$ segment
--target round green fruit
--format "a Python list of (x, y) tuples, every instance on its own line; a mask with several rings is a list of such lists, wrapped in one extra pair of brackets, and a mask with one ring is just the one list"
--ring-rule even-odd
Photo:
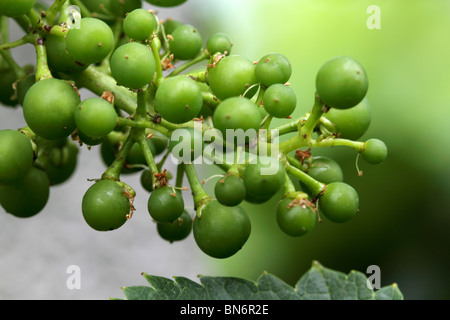
[(278, 203), (276, 210), (276, 220), (279, 227), (283, 232), (290, 236), (294, 237), (298, 237), (303, 236), (311, 232), (314, 228), (316, 224), (317, 220), (317, 216), (313, 208), (309, 205), (298, 200), (296, 200), (285, 198)]
[(285, 167), (277, 159), (266, 157), (259, 157), (257, 162), (248, 164), (242, 176), (243, 181), (246, 189), (246, 196), (245, 198), (248, 202), (257, 204), (266, 202), (274, 196), (284, 185), (286, 174)]
[(316, 90), (318, 95), (325, 105), (335, 108), (341, 109), (345, 109), (353, 107), (360, 103), (366, 95), (368, 88), (368, 79), (365, 71), (361, 64), (353, 58), (346, 56), (340, 56), (329, 60), (322, 65), (316, 76)]
[(232, 55), (224, 57), (224, 58), (208, 67), (207, 79), (211, 90), (215, 96), (221, 100), (224, 100), (230, 97), (243, 95), (247, 89), (258, 82), (255, 73), (255, 65), (248, 58), (236, 55)]
[(214, 190), (215, 196), (218, 201), (222, 204), (226, 206), (236, 206), (240, 204), (245, 198), (246, 190), (244, 183), (241, 178), (235, 175), (231, 175), (227, 174), (216, 182)]
[(153, 190), (148, 200), (148, 211), (151, 217), (157, 222), (171, 222), (177, 220), (182, 214), (184, 210), (184, 201), (181, 194), (180, 190), (175, 190), (170, 186), (162, 186), (164, 187), (159, 187)]
[(76, 126), (74, 118), (74, 111), (81, 101), (78, 92), (70, 85), (64, 81), (52, 78), (41, 80), (33, 85), (28, 91), (25, 96), (23, 104), (23, 112), (26, 123), (34, 133), (43, 138), (50, 140), (58, 140), (67, 137), (75, 130)]
[(113, 77), (119, 85), (132, 89), (140, 89), (145, 87), (152, 81), (156, 68), (155, 60), (149, 47), (143, 44), (136, 42), (131, 42), (123, 45), (116, 49), (113, 54), (110, 61), (111, 73)]
[(120, 228), (127, 220), (127, 216), (130, 212), (130, 200), (125, 194), (122, 186), (115, 181), (109, 180), (100, 180), (91, 186), (86, 192), (82, 200), (82, 211), (84, 219), (89, 226), (95, 230), (100, 231), (110, 231)]
[(359, 206), (359, 198), (355, 189), (346, 183), (340, 182), (334, 182), (327, 185), (325, 191), (319, 198), (319, 208), (321, 213), (330, 220), (337, 223), (342, 223), (349, 220), (357, 213)]
[(263, 104), (265, 111), (271, 115), (277, 118), (285, 118), (289, 116), (293, 113), (295, 109), (297, 104), (297, 100), (295, 92), (288, 86), (281, 84), (272, 84), (265, 92), (263, 98)]
[(371, 109), (369, 103), (365, 97), (362, 101), (355, 106), (347, 109), (342, 109), (330, 108), (327, 112), (323, 114), (323, 117), (327, 119), (334, 125), (336, 130), (336, 134), (341, 138), (353, 140), (358, 140), (366, 132), (370, 125), (371, 121)]
[(33, 7), (35, 3), (35, 0), (1, 0), (0, 3), (0, 15), (4, 15), (8, 17), (18, 17), (23, 15), (29, 12)]
[(174, 55), (175, 59), (185, 60), (189, 60), (195, 58), (200, 52), (202, 48), (203, 44), (203, 40), (201, 35), (198, 30), (192, 25), (185, 24), (178, 27), (172, 32), (171, 37), (168, 42), (169, 42), (170, 50)]
[(290, 63), (288, 59), (283, 55), (279, 53), (272, 53), (266, 55), (260, 59), (256, 65), (255, 69), (255, 73), (257, 78), (260, 82), (264, 86), (268, 87), (274, 84), (284, 84), (288, 81), (290, 77), (292, 72), (292, 68)]
[(81, 102), (75, 110), (74, 116), (75, 122), (79, 130), (90, 137), (95, 138), (100, 138), (105, 136), (111, 132), (117, 125), (118, 116), (112, 104), (102, 98), (95, 97), (89, 98)]
[(201, 209), (201, 217), (197, 216), (194, 221), (193, 230), (194, 238), (199, 248), (206, 254), (212, 257), (220, 259), (227, 258), (237, 253), (244, 245), (250, 236), (251, 230), (251, 225), (250, 220), (245, 210), (239, 206), (235, 206), (231, 207), (222, 205), (216, 200), (211, 200)]
[(110, 53), (114, 46), (114, 35), (110, 26), (107, 25), (104, 21), (94, 18), (86, 17), (81, 19), (79, 28), (70, 29), (65, 39), (65, 42), (67, 51), (72, 58), (82, 64), (88, 65), (100, 62)]
[(361, 153), (362, 158), (366, 161), (371, 164), (378, 164), (383, 162), (387, 157), (387, 149), (386, 144), (382, 141), (378, 139), (373, 138), (366, 141), (364, 145), (364, 149)]
[(161, 238), (170, 242), (179, 241), (183, 240), (189, 236), (192, 230), (193, 220), (189, 213), (185, 209), (181, 216), (176, 220), (172, 222), (162, 223), (157, 223), (157, 231)]
[(30, 139), (26, 136), (18, 131), (9, 129), (0, 130), (0, 184), (12, 184), (21, 179), (25, 176), (32, 166), (34, 159), (34, 153)]
[(224, 54), (229, 55), (232, 47), (233, 45), (230, 39), (227, 34), (221, 33), (218, 33), (214, 34), (207, 40), (206, 47), (207, 50), (210, 55), (211, 56), (217, 53), (220, 53)]
[(35, 167), (31, 167), (22, 179), (18, 180), (13, 184), (7, 185), (0, 185), (0, 204), (4, 209), (7, 212), (17, 217), (24, 218), (31, 217), (41, 212), (48, 202), (50, 191), (50, 186), (48, 178), (45, 172)]
[(180, 75), (178, 76), (170, 77), (163, 81), (157, 90), (155, 97), (155, 105), (156, 111), (160, 114), (162, 118), (170, 122), (178, 124), (188, 122), (197, 116), (201, 109), (203, 104), (203, 99), (201, 90), (194, 80), (184, 76)]
[(148, 39), (153, 33), (157, 27), (157, 22), (155, 17), (152, 13), (147, 10), (140, 8), (138, 8), (127, 14), (123, 22), (123, 28), (125, 33), (129, 38), (134, 40), (141, 41)]
[(213, 119), (214, 127), (220, 131), (225, 139), (227, 135), (227, 129), (230, 129), (234, 131), (240, 129), (244, 131), (251, 130), (256, 134), (260, 127), (262, 120), (261, 112), (253, 102), (247, 98), (243, 97), (231, 97), (222, 101), (216, 108), (213, 115)]

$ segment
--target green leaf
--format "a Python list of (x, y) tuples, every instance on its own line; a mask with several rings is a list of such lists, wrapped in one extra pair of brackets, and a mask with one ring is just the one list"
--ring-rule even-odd
[(221, 277), (199, 276), (200, 284), (183, 277), (174, 277), (173, 280), (157, 276), (142, 274), (150, 286), (134, 286), (121, 288), (127, 300), (403, 300), (403, 296), (396, 283), (375, 291), (367, 285), (367, 278), (362, 272), (352, 271), (348, 274), (332, 270), (324, 267), (318, 262), (314, 262), (311, 268), (302, 276), (294, 287), (287, 284), (275, 276), (264, 272), (255, 282), (235, 277)]

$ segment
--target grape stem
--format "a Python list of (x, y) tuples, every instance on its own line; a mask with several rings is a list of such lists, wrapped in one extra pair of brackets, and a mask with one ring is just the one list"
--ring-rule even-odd
[(120, 179), (120, 174), (125, 162), (128, 153), (135, 142), (134, 137), (133, 130), (131, 130), (125, 141), (116, 156), (115, 159), (108, 169), (102, 174), (102, 179), (109, 179), (117, 181), (121, 180)]
[(63, 6), (67, 1), (68, 0), (55, 0), (53, 3), (46, 12), (46, 14), (45, 16), (48, 23), (52, 25), (56, 22), (56, 19), (58, 14), (61, 10)]
[[(151, 50), (155, 61), (156, 67), (156, 74), (155, 83), (156, 87), (160, 87), (159, 86), (162, 82), (164, 79), (162, 68), (161, 58), (159, 54), (157, 46), (155, 41), (151, 41), (150, 44)], [(156, 33), (153, 37), (157, 37)]]
[(295, 177), (305, 184), (307, 187), (312, 193), (314, 197), (316, 197), (320, 195), (324, 190), (326, 186), (326, 185), (316, 180), (301, 170), (293, 166), (289, 163), (288, 158), (284, 158), (283, 161), (282, 161), (286, 169), (286, 172), (291, 175)]
[(184, 169), (190, 185), (194, 202), (194, 207), (197, 212), (197, 217), (201, 218), (201, 208), (208, 202), (212, 199), (204, 189), (202, 184), (199, 179), (193, 164), (191, 163), (184, 163)]
[(36, 82), (37, 82), (44, 79), (53, 78), (53, 77), (47, 63), (47, 52), (46, 47), (42, 38), (38, 36), (37, 35), (34, 42), (36, 53)]
[(169, 77), (174, 76), (179, 74), (183, 71), (196, 64), (209, 58), (209, 56), (204, 49), (198, 56), (191, 60), (177, 67), (168, 75)]

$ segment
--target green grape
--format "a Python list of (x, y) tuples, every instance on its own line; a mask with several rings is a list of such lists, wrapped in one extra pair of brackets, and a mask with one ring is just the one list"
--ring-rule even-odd
[(256, 65), (255, 69), (255, 73), (257, 78), (264, 86), (268, 87), (274, 84), (284, 84), (288, 81), (290, 77), (292, 72), (292, 68), (290, 63), (288, 59), (283, 55), (279, 53), (272, 53), (264, 56), (260, 59)]
[(157, 90), (155, 97), (155, 108), (162, 118), (170, 122), (178, 124), (184, 123), (191, 120), (197, 116), (201, 109), (203, 104), (203, 99), (201, 91), (194, 80), (191, 79), (182, 75), (171, 77), (163, 81)]
[(151, 192), (153, 191), (153, 187), (152, 174), (150, 170), (145, 170), (141, 173), (140, 180), (141, 184), (144, 189), (149, 192)]
[(35, 167), (31, 167), (22, 179), (17, 180), (14, 184), (6, 185), (0, 185), (0, 204), (4, 209), (7, 212), (19, 218), (25, 218), (34, 216), (43, 210), (48, 201), (50, 192), (50, 187), (48, 178), (45, 172)]
[(281, 84), (272, 84), (265, 92), (263, 98), (263, 105), (265, 110), (271, 115), (277, 118), (285, 118), (291, 115), (294, 111), (297, 103), (297, 99), (294, 91), (288, 86)]
[(308, 166), (308, 170), (307, 172), (311, 177), (320, 182), (327, 184), (334, 182), (342, 182), (344, 178), (343, 176), (343, 172), (339, 164), (333, 159), (329, 157), (323, 156), (316, 156), (312, 158), (312, 163)]
[(0, 82), (0, 103), (6, 106), (15, 107), (18, 105), (18, 100), (15, 93), (13, 86), (17, 79), (15, 74), (13, 70), (9, 68), (5, 69), (0, 69), (0, 75), (1, 73)]
[(207, 40), (206, 47), (207, 50), (210, 55), (211, 56), (217, 53), (220, 53), (228, 55), (230, 54), (232, 46), (233, 45), (230, 39), (227, 34), (221, 33), (218, 33), (214, 34)]
[(221, 100), (224, 100), (230, 97), (243, 95), (247, 89), (258, 82), (255, 73), (255, 64), (247, 58), (236, 55), (232, 55), (222, 58), (219, 62), (208, 67), (207, 79), (211, 90), (215, 96)]
[(382, 141), (378, 139), (373, 138), (366, 141), (364, 145), (364, 149), (361, 153), (362, 158), (366, 161), (371, 164), (378, 164), (383, 162), (387, 157), (387, 149), (386, 144)]
[(316, 79), (316, 87), (317, 93), (325, 105), (335, 108), (341, 109), (345, 109), (353, 107), (360, 103), (366, 95), (368, 88), (368, 79), (365, 71), (359, 62), (350, 57), (344, 56), (340, 56), (329, 60), (322, 65), (317, 74)]
[(276, 213), (276, 220), (279, 227), (284, 233), (293, 237), (298, 237), (303, 236), (311, 232), (314, 228), (316, 224), (317, 220), (317, 215), (312, 207), (302, 202), (287, 198), (285, 198), (277, 204)]
[(171, 53), (173, 53), (176, 59), (185, 60), (189, 60), (195, 58), (200, 52), (202, 48), (203, 44), (203, 40), (201, 35), (197, 29), (191, 25), (185, 24), (178, 27), (171, 33), (172, 37), (168, 39), (169, 44)]
[(89, 98), (81, 102), (75, 110), (74, 115), (75, 122), (79, 130), (90, 137), (95, 138), (100, 138), (105, 136), (111, 132), (117, 125), (118, 116), (112, 104), (102, 98), (95, 97)]
[(347, 109), (340, 109), (330, 108), (328, 112), (324, 113), (323, 117), (327, 119), (335, 126), (338, 137), (346, 139), (354, 140), (358, 140), (366, 132), (370, 125), (371, 121), (371, 109), (369, 103), (365, 97), (362, 101), (355, 106)]
[(46, 38), (45, 43), (47, 50), (47, 57), (48, 65), (50, 69), (54, 74), (59, 72), (72, 74), (82, 72), (89, 66), (78, 61), (71, 57), (66, 49), (66, 43), (63, 37), (58, 36), (49, 34)]
[(249, 238), (251, 231), (251, 223), (247, 213), (241, 206), (235, 206), (231, 207), (222, 205), (216, 200), (211, 200), (202, 208), (201, 215), (196, 217), (194, 221), (193, 230), (194, 238), (199, 248), (206, 254), (212, 257), (220, 259), (227, 258), (237, 253), (243, 246)]
[(153, 219), (157, 222), (171, 222), (177, 220), (182, 214), (184, 210), (184, 201), (181, 194), (180, 190), (175, 190), (170, 186), (162, 186), (164, 187), (159, 187), (153, 190), (148, 200), (148, 211)]
[(53, 78), (48, 78), (35, 83), (28, 91), (24, 99), (23, 106), (23, 112), (25, 120), (32, 131), (43, 138), (50, 140), (58, 140), (67, 137), (75, 130), (76, 126), (74, 118), (74, 113), (76, 108), (80, 102), (80, 98), (78, 92), (67, 83), (65, 81)]
[(23, 15), (29, 12), (33, 7), (35, 3), (35, 0), (1, 0), (0, 3), (0, 15), (4, 15), (8, 17), (18, 17)]
[(65, 39), (65, 43), (68, 54), (75, 60), (80, 63), (86, 65), (98, 63), (108, 56), (114, 46), (114, 35), (111, 29), (104, 21), (94, 18), (86, 17), (81, 19), (80, 24), (80, 28), (74, 29), (70, 29)]
[(359, 198), (355, 189), (346, 183), (340, 182), (334, 182), (327, 185), (324, 193), (319, 198), (319, 208), (321, 213), (331, 221), (338, 223), (342, 223), (349, 220), (357, 213), (359, 206)]
[(214, 190), (216, 198), (220, 203), (226, 206), (234, 206), (238, 205), (245, 199), (246, 189), (244, 183), (241, 178), (235, 175), (226, 175), (216, 182)]
[(155, 60), (151, 52), (150, 48), (143, 44), (135, 42), (126, 43), (115, 50), (111, 58), (110, 65), (112, 75), (119, 85), (132, 89), (140, 89), (146, 86), (152, 81), (156, 68)]
[(129, 38), (139, 41), (145, 40), (149, 38), (157, 28), (157, 22), (155, 16), (147, 10), (140, 8), (138, 8), (127, 14), (123, 22), (123, 27), (124, 31)]
[(252, 163), (248, 164), (242, 176), (243, 181), (246, 189), (246, 196), (245, 198), (248, 202), (257, 204), (266, 202), (274, 196), (284, 185), (286, 172), (284, 166), (278, 160), (266, 157), (259, 157), (256, 163)]
[(49, 179), (50, 185), (54, 186), (59, 185), (67, 181), (71, 177), (72, 177), (77, 167), (78, 159), (78, 150), (77, 146), (67, 140), (66, 144), (59, 148), (54, 148), (49, 151), (48, 159), (45, 167), (45, 171)]
[(32, 166), (34, 159), (34, 153), (30, 139), (25, 135), (16, 130), (6, 129), (4, 130), (0, 130), (0, 184), (12, 184), (21, 179), (27, 174), (27, 172)]
[(157, 231), (160, 236), (164, 239), (170, 242), (179, 241), (183, 240), (188, 237), (192, 230), (193, 220), (189, 213), (185, 209), (182, 215), (176, 220), (172, 222), (161, 223), (157, 223)]
[(224, 100), (218, 105), (213, 114), (213, 122), (216, 129), (220, 130), (223, 136), (227, 136), (226, 130), (229, 129), (235, 130), (242, 129), (243, 131), (252, 130), (256, 133), (259, 129), (262, 121), (262, 117), (259, 109), (252, 101), (244, 97), (232, 97)]
[(82, 200), (82, 214), (87, 224), (93, 229), (99, 231), (110, 231), (120, 228), (127, 220), (127, 216), (130, 212), (130, 201), (124, 192), (123, 187), (118, 182), (110, 180), (100, 180), (93, 184), (85, 193)]

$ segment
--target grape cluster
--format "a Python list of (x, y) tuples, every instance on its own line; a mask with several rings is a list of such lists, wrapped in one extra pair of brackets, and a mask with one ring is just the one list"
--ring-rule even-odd
[[(251, 231), (250, 218), (242, 203), (264, 204), (281, 191), (282, 197), (274, 210), (274, 222), (288, 236), (299, 237), (310, 233), (323, 216), (334, 223), (348, 222), (359, 210), (358, 192), (344, 181), (340, 165), (332, 158), (312, 155), (314, 147), (348, 146), (370, 164), (382, 163), (387, 157), (387, 146), (379, 139), (360, 140), (371, 123), (371, 110), (367, 100), (368, 78), (360, 63), (347, 55), (327, 60), (318, 71), (312, 110), (300, 118), (293, 117), (297, 104), (296, 92), (289, 84), (292, 68), (287, 56), (275, 52), (264, 54), (257, 62), (233, 53), (233, 43), (225, 33), (217, 33), (205, 40), (197, 27), (173, 19), (161, 20), (154, 11), (142, 9), (142, 1), (104, 0), (55, 1), (48, 9), (32, 0), (2, 0), (0, 4), (1, 21), (14, 20), (25, 30), (23, 38), (10, 42), (3, 38), (0, 47), (0, 99), (5, 106), (22, 108), (26, 128), (0, 129), (0, 205), (8, 212), (18, 217), (31, 217), (42, 211), (46, 205), (51, 187), (65, 182), (75, 171), (79, 148), (98, 146), (106, 169), (89, 187), (81, 202), (81, 213), (86, 223), (94, 230), (109, 231), (121, 228), (134, 213), (135, 189), (121, 180), (121, 175), (140, 174), (142, 187), (148, 192), (148, 213), (161, 237), (170, 242), (183, 240), (192, 233), (199, 248), (210, 257), (227, 258), (239, 251), (249, 238)], [(204, 182), (199, 179), (193, 163), (199, 159), (207, 159), (224, 171), (215, 182), (213, 195), (204, 189)], [(19, 66), (7, 49), (31, 43), (36, 49), (36, 66)], [(172, 175), (164, 167), (169, 155), (178, 160), (175, 183), (171, 183)], [(151, 5), (167, 7), (181, 5), (185, 0), (147, 0)], [(191, 190), (195, 213), (190, 213), (184, 202), (186, 190)], [(81, 99), (79, 88), (85, 88), (97, 96)], [(80, 21), (71, 9), (71, 3), (81, 8)], [(273, 137), (297, 133), (281, 142)], [(285, 122), (276, 127), (271, 123), (274, 117)], [(183, 186), (184, 176), (190, 187)], [(203, 63), (198, 69), (190, 68)]]

